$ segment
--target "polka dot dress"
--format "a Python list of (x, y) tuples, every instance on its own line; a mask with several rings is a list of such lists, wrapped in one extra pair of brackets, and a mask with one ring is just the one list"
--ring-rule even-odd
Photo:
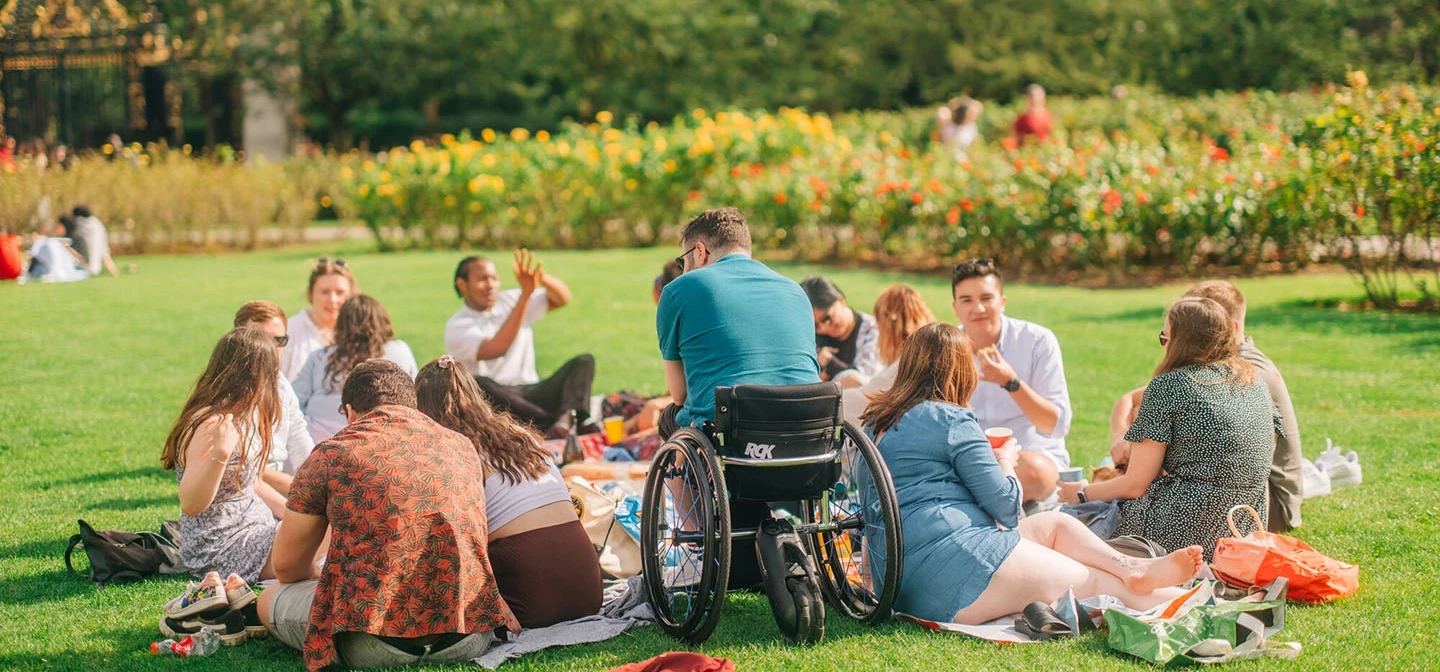
[[(1142, 535), (1171, 551), (1191, 545), (1202, 546), (1207, 560), (1211, 559), (1216, 539), (1231, 535), (1225, 518), (1232, 505), (1247, 504), (1263, 514), (1266, 510), (1266, 485), (1279, 429), (1279, 418), (1266, 386), (1259, 381), (1246, 385), (1224, 381), (1231, 371), (1219, 364), (1178, 369), (1155, 377), (1146, 388), (1137, 418), (1124, 438), (1134, 444), (1150, 439), (1167, 445), (1161, 473), (1139, 499), (1118, 502), (1121, 522), (1114, 535)], [(1236, 517), (1241, 534), (1252, 532), (1253, 521), (1247, 517)]]

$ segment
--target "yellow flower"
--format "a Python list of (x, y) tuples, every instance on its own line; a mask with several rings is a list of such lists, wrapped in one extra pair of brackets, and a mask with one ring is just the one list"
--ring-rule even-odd
[(370, 191), (369, 185), (360, 185), (358, 192), (361, 197), (369, 196)]
[(391, 173), (388, 171), (382, 171), (380, 174), (380, 180), (385, 183), (391, 182), (392, 177)]
[(328, 208), (332, 206), (333, 202), (331, 198), (327, 195), (328, 196), (323, 196), (320, 200), (320, 205), (324, 208)]
[(446, 195), (443, 200), (444, 204), (448, 207), (453, 208), (457, 203), (457, 199), (452, 195)]
[(481, 133), (481, 137), (485, 142), (489, 143), (493, 143), (496, 138), (496, 134), (494, 130), (489, 128), (484, 128)]
[(607, 110), (601, 110), (594, 116), (597, 123), (604, 124), (608, 124), (612, 122), (613, 118), (613, 114)]
[(495, 166), (497, 160), (495, 154), (485, 154), (482, 158), (482, 164), (486, 167), (491, 167)]
[(664, 163), (664, 171), (667, 173), (671, 173), (675, 172), (676, 168), (676, 161), (668, 159)]
[(510, 137), (517, 142), (521, 142), (529, 138), (530, 134), (528, 130), (522, 127), (518, 127), (511, 130)]
[[(111, 144), (107, 143), (101, 146), (102, 154), (107, 155), (107, 156), (113, 154), (114, 148)], [(1437, 114), (1440, 114), (1440, 108), (1437, 108)]]
[(448, 147), (453, 146), (456, 142), (456, 137), (452, 134), (446, 133), (441, 136), (441, 141), (442, 145)]
[(542, 143), (547, 143), (550, 139), (550, 134), (545, 130), (538, 130), (535, 135), (536, 140)]
[(393, 204), (396, 206), (402, 206), (404, 203), (404, 199), (403, 195), (396, 194), (392, 199)]
[(663, 136), (657, 136), (654, 142), (654, 151), (658, 153), (664, 153), (669, 145)]
[(340, 172), (341, 178), (347, 180), (352, 179), (353, 175), (353, 170), (348, 166), (343, 166)]
[(633, 165), (639, 163), (642, 157), (640, 150), (631, 147), (625, 154), (626, 161)]
[(697, 107), (692, 111), (692, 115), (695, 119), (699, 120), (705, 118), (706, 112), (703, 108)]
[(467, 185), (468, 189), (471, 193), (478, 193), (481, 185), (481, 181), (479, 177), (469, 180)]
[(559, 156), (568, 157), (570, 153), (571, 149), (570, 145), (566, 142), (562, 141), (556, 145), (556, 151)]
[(615, 142), (623, 138), (623, 132), (618, 129), (608, 128), (602, 133), (602, 138), (608, 142)]
[(1347, 84), (1353, 88), (1365, 88), (1368, 84), (1368, 77), (1364, 71), (1357, 70), (1347, 74), (1346, 80)]
[(638, 183), (636, 179), (632, 178), (627, 178), (624, 183), (624, 188), (628, 191), (634, 191), (638, 187)]
[(423, 152), (425, 149), (425, 145), (423, 141), (419, 139), (415, 139), (417, 140), (413, 140), (409, 147), (412, 152), (419, 153)]
[(373, 161), (369, 160), (365, 160), (361, 166), (363, 171), (370, 171), (374, 169), (375, 165)]
[(477, 213), (481, 211), (481, 205), (478, 201), (473, 201), (468, 204), (468, 210), (473, 213)]

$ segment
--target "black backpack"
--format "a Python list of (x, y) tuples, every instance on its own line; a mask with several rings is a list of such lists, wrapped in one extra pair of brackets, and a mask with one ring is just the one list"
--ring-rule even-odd
[(83, 545), (89, 564), (88, 578), (101, 588), (113, 583), (128, 583), (142, 580), (157, 574), (188, 574), (182, 565), (178, 543), (178, 521), (165, 521), (159, 534), (148, 532), (135, 533), (116, 530), (97, 531), (83, 519), (78, 521), (80, 533), (72, 536), (64, 556), (66, 567), (72, 574), (80, 574), (72, 565), (71, 556), (76, 546)]

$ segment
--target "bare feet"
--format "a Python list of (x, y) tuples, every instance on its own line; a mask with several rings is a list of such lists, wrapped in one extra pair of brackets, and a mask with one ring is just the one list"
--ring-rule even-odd
[(1191, 546), (1152, 560), (1137, 560), (1134, 565), (1135, 573), (1124, 580), (1126, 587), (1138, 594), (1146, 594), (1160, 588), (1176, 586), (1197, 576), (1203, 565), (1203, 552), (1200, 546)]

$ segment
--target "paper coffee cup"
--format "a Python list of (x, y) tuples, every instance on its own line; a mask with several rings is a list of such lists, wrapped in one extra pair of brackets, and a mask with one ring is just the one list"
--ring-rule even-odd
[(1002, 447), (1013, 438), (1013, 430), (1003, 427), (994, 427), (985, 430), (985, 435), (992, 447), (997, 449)]
[(1084, 477), (1083, 468), (1077, 467), (1073, 467), (1059, 470), (1059, 480), (1062, 482), (1077, 482), (1082, 481)]

